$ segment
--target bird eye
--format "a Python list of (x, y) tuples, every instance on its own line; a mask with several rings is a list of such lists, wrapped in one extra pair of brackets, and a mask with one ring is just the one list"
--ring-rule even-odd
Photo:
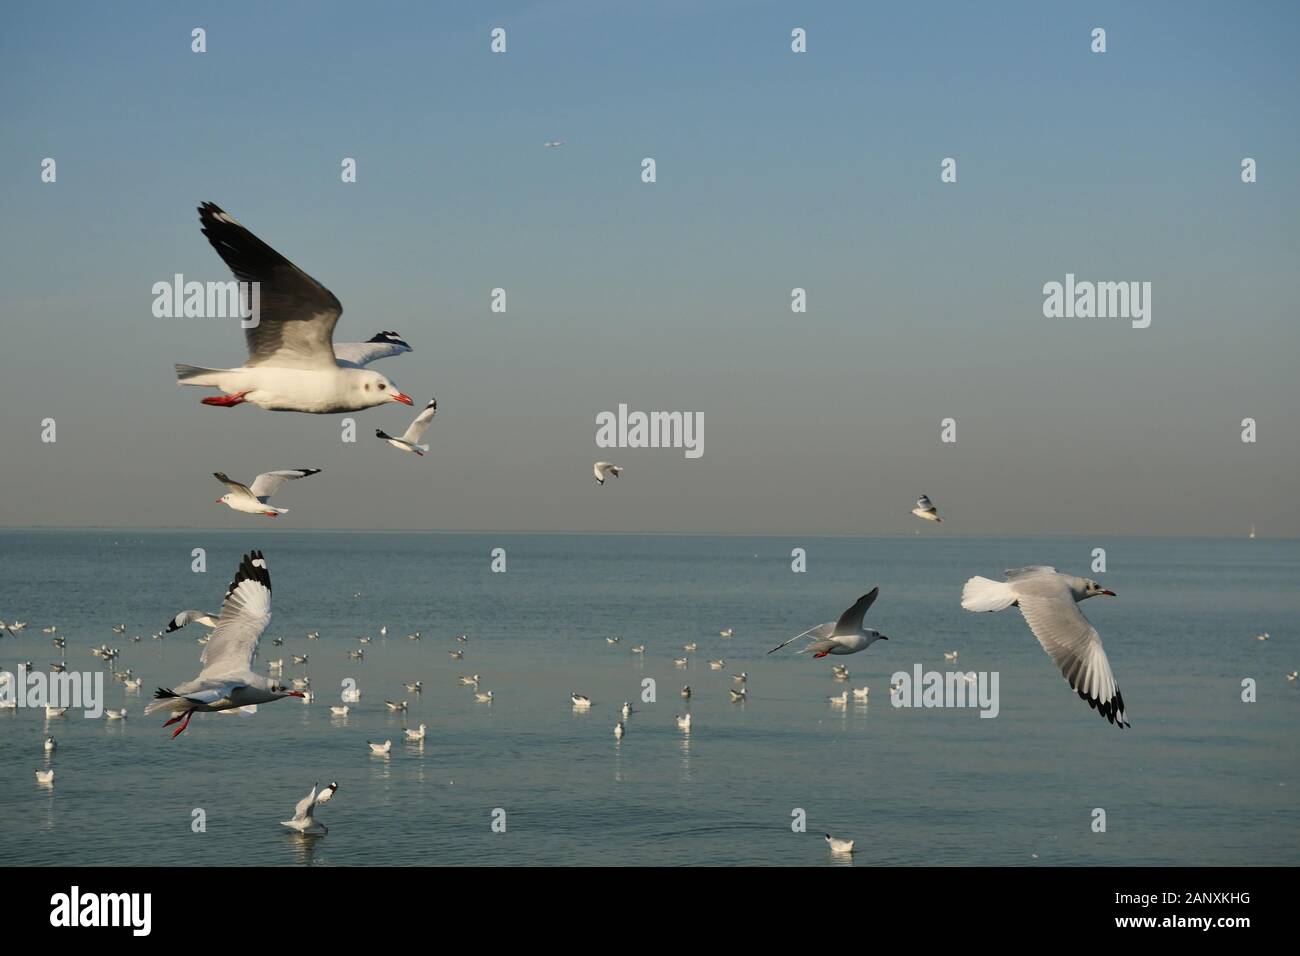
[(370, 390), (370, 384), (368, 383), (366, 383), (364, 387), (366, 391), (367, 390)]
[(378, 386), (379, 391), (380, 390), (384, 390), (386, 389), (386, 385), (382, 383), (381, 382)]

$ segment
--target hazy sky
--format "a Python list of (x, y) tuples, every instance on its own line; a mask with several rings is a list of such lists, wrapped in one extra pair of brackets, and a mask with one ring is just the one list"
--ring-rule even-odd
[[(217, 469), (239, 478), (286, 466), (324, 469), (280, 492), (290, 527), (815, 533), (911, 531), (913, 499), (927, 492), (947, 519), (924, 533), (1114, 533), (1300, 535), (1297, 304), (1300, 10), (1294, 3), (907, 4), (590, 1), (542, 3), (25, 4), (8, 10), (0, 37), (0, 463), (0, 525), (253, 527), (259, 520), (215, 506)], [(339, 417), (202, 407), (207, 390), (176, 386), (172, 364), (241, 365), (242, 333), (229, 320), (153, 318), (151, 285), (178, 272), (203, 282), (230, 276), (199, 231), (195, 205), (214, 200), (341, 298), (341, 342), (395, 328), (416, 350), (377, 366), (420, 402), (439, 399), (426, 459), (400, 454), (372, 437), (375, 426), (400, 434), (414, 413), (397, 405), (357, 413), (357, 443), (340, 442)], [(1151, 327), (1116, 319), (1045, 319), (1041, 287), (1065, 277), (1152, 282)], [(596, 448), (596, 414), (619, 407), (702, 413), (705, 451)], [(599, 457), (625, 465), (624, 477), (597, 487), (590, 466)], [(491, 288), (507, 289), (508, 313), (489, 312)], [(808, 53), (790, 52), (791, 28), (807, 29)], [(807, 289), (808, 313), (791, 313), (791, 288)], [(489, 31), (507, 29), (507, 53), (491, 54)], [(340, 182), (342, 158), (358, 160), (358, 183)], [(191, 53), (191, 28), (206, 28), (208, 53)], [(1258, 161), (1258, 183), (1241, 183), (1242, 157)], [(940, 443), (942, 418), (957, 419), (957, 443)], [(1090, 52), (1090, 30), (1107, 29), (1107, 53)], [(1242, 418), (1258, 420), (1258, 443), (1241, 442)], [(943, 158), (957, 159), (957, 183), (939, 182)], [(40, 182), (42, 158), (57, 160), (57, 183)], [(657, 160), (657, 183), (641, 182), (642, 158)], [(40, 441), (45, 417), (57, 420), (57, 442)]]

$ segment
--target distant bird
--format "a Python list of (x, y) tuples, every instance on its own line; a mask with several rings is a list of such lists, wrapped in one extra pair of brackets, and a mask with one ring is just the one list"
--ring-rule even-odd
[(646, 648), (645, 644), (639, 644), (631, 647), (630, 649), (632, 654), (644, 654)]
[(911, 513), (927, 521), (940, 522), (943, 520), (937, 515), (937, 510), (926, 494), (917, 499), (916, 506)]
[(306, 634), (306, 638), (309, 640), (319, 640), (319, 631), (313, 631)]
[(606, 461), (597, 461), (593, 467), (593, 473), (598, 484), (603, 485), (607, 475), (617, 477), (621, 475), (623, 468)]
[(379, 633), (381, 637), (386, 637), (387, 632), (388, 630), (386, 625), (384, 625), (379, 628)]
[(397, 449), (422, 457), (429, 449), (428, 445), (419, 443), (437, 412), (437, 402), (434, 398), (425, 407), (409, 426), (402, 436), (398, 437), (393, 436), (380, 429), (375, 429), (375, 435)]
[(690, 685), (684, 685), (679, 695), (683, 698), (689, 699), (692, 693)]
[(52, 641), (53, 646), (59, 649), (66, 649), (66, 638), (60, 637), (55, 637)]
[(1266, 641), (1270, 639), (1270, 636), (1268, 632), (1265, 632), (1257, 636), (1257, 641)]
[(303, 665), (308, 663), (309, 657), (308, 655), (292, 655), (292, 663), (295, 665)]
[(832, 672), (838, 675), (848, 676), (848, 670), (846, 665), (838, 663), (833, 663), (831, 666)]
[(484, 693), (476, 693), (475, 698), (476, 702), (483, 703), (491, 703), (494, 699), (494, 693), (490, 690)]
[(410, 692), (417, 693), (417, 694), (422, 692), (423, 686), (422, 681), (405, 682), (404, 687)]
[(341, 706), (331, 706), (330, 711), (333, 716), (347, 716), (350, 709), (346, 704)]
[(878, 596), (879, 588), (875, 588), (862, 596), (834, 622), (819, 625), (793, 637), (769, 651), (768, 655), (803, 637), (811, 641), (797, 653), (806, 653), (812, 650), (814, 658), (824, 658), (827, 654), (846, 655), (864, 650), (877, 640), (889, 640), (886, 636), (874, 630), (863, 626), (863, 618)]
[(66, 716), (69, 709), (68, 707), (58, 707), (48, 706), (44, 708), (46, 718), (58, 718)]
[(617, 645), (620, 641), (620, 637), (608, 637), (605, 639), (607, 644), (612, 646)]
[(351, 660), (360, 661), (364, 659), (364, 650), (352, 650), (347, 653), (347, 658)]
[[(361, 700), (362, 692), (360, 688), (353, 684), (344, 688), (341, 694), (341, 700), (346, 704), (357, 703)], [(353, 679), (348, 678), (349, 682)]]
[(973, 670), (962, 675), (964, 681), (968, 684), (973, 685), (977, 683), (978, 675)]
[(45, 740), (43, 746), (44, 751), (48, 753), (54, 752), (57, 748), (58, 745), (53, 736), (48, 736)]
[(679, 729), (689, 732), (692, 724), (692, 718), (689, 713), (685, 715), (675, 715), (676, 722)]
[(59, 662), (52, 662), (50, 666), (51, 673), (62, 673), (66, 672), (66, 665)]
[(733, 674), (732, 677), (733, 682), (743, 683), (747, 683), (747, 672), (742, 671), (738, 674)]
[(250, 487), (235, 481), (223, 473), (214, 473), (214, 477), (230, 490), (215, 502), (226, 505), (233, 510), (245, 513), (273, 517), (288, 513), (288, 509), (279, 508), (269, 504), (269, 497), (285, 482), (320, 473), (320, 469), (309, 468), (273, 471), (257, 475)]
[(1298, 676), (1300, 676), (1300, 671), (1293, 671), (1285, 676), (1288, 681), (1296, 681)]
[(847, 699), (848, 695), (846, 691), (837, 696), (831, 696), (826, 699), (834, 706), (843, 706), (847, 704)]
[(358, 638), (358, 642), (362, 645), (369, 645), (373, 642), (373, 638), (367, 636), (363, 636)]
[(449, 656), (454, 660), (463, 660), (465, 655), (463, 651), (459, 650), (453, 650), (449, 652)]
[(630, 716), (634, 711), (629, 702), (624, 701), (621, 711), (623, 717), (626, 718)]
[(853, 696), (855, 700), (867, 700), (869, 697), (869, 686), (865, 686), (861, 688), (853, 688)]
[(900, 680), (891, 682), (890, 689), (891, 694), (895, 694), (901, 691), (904, 683)]
[(616, 725), (614, 729), (614, 734), (617, 739), (621, 739), (625, 732), (624, 722), (620, 721)]
[(139, 690), (142, 685), (142, 678), (132, 678), (123, 682), (126, 690), (130, 692), (135, 692)]
[(724, 638), (728, 638), (733, 637), (734, 629), (729, 627), (719, 632), (719, 636)]
[(683, 650), (687, 652), (694, 652), (698, 649), (698, 644), (693, 642), (688, 644), (683, 645)]
[(720, 660), (709, 661), (708, 665), (711, 670), (722, 670), (725, 666), (725, 659), (718, 659)]
[(123, 634), (126, 628), (124, 624), (116, 624), (118, 625), (113, 625), (111, 629), (113, 634)]
[(390, 712), (405, 712), (408, 708), (407, 703), (405, 700), (398, 702), (387, 700), (385, 702), (386, 706)]
[(163, 726), (181, 722), (173, 738), (186, 729), (194, 713), (236, 709), (285, 698), (303, 696), (300, 691), (288, 690), (279, 683), (252, 672), (251, 663), (261, 636), (270, 621), (271, 583), (267, 563), (260, 551), (252, 551), (244, 556), (224, 600), (218, 624), (201, 658), (202, 668), (197, 678), (170, 689), (160, 687), (155, 693), (155, 699), (145, 709), (145, 715), (161, 710), (175, 714)]
[(462, 674), (458, 679), (460, 684), (466, 686), (477, 685), (480, 681), (480, 676), (477, 674), (467, 676)]
[(304, 690), (310, 686), (310, 678), (294, 678), (292, 680), (292, 684), (296, 689)]
[(851, 854), (854, 849), (854, 841), (838, 839), (827, 833), (825, 839), (832, 853), (841, 854)]
[(106, 719), (111, 720), (123, 720), (127, 718), (127, 708), (123, 708), (119, 710), (107, 709), (105, 712)]
[(47, 785), (51, 785), (54, 780), (54, 769), (45, 770), (37, 769), (35, 774), (38, 784)]
[(589, 709), (591, 705), (591, 700), (584, 695), (573, 692), (571, 695), (571, 700), (575, 709)]
[(373, 755), (387, 755), (391, 750), (392, 743), (390, 739), (381, 744), (370, 741), (366, 741)]
[(682, 657), (684, 658), (675, 658), (673, 662), (676, 666), (680, 668), (684, 668), (688, 666), (689, 662), (688, 658)]
[(283, 668), (283, 658), (272, 660), (267, 662), (268, 670), (278, 674)]
[(564, 146), (567, 142), (564, 140), (552, 140), (544, 143), (544, 147), (549, 148), (556, 148)]
[(42, 629), (42, 634), (52, 634), (57, 632), (58, 628), (57, 626), (49, 626)]
[(974, 612), (992, 612), (1018, 605), (1030, 629), (1078, 695), (1112, 723), (1121, 728), (1128, 727), (1123, 700), (1098, 633), (1078, 608), (1077, 602), (1100, 595), (1115, 596), (1114, 592), (1089, 579), (1058, 573), (1054, 567), (1030, 566), (1005, 572), (1007, 581), (999, 582), (977, 576), (968, 580), (963, 589), (961, 607)]
[(316, 784), (314, 784), (312, 791), (296, 804), (293, 818), (288, 821), (282, 821), (281, 825), (294, 830), (303, 835), (313, 836), (327, 834), (327, 827), (314, 818), (314, 808), (322, 801)]
[(947, 662), (954, 662), (958, 659), (959, 653), (958, 651), (954, 651), (950, 652), (944, 652), (943, 656)]
[(373, 360), (410, 349), (388, 332), (363, 343), (332, 344), (334, 330), (343, 306), (328, 290), (263, 242), (217, 205), (205, 202), (198, 208), (204, 235), (241, 283), (247, 283), (246, 300), (254, 289), (261, 293), (256, 323), (243, 323), (249, 357), (243, 367), (223, 369), (176, 365), (178, 384), (218, 388), (224, 395), (205, 398), (203, 404), (227, 407), (248, 403), (271, 410), (326, 414), (355, 411), (393, 401), (409, 405), (413, 402), (384, 375), (363, 367)]
[(747, 689), (743, 688), (738, 689), (734, 688), (729, 688), (729, 693), (732, 701), (735, 702), (744, 701), (747, 697)]
[(833, 671), (833, 680), (843, 682), (847, 682), (851, 677), (850, 672), (846, 669), (838, 669)]
[(421, 640), (422, 636), (422, 632), (418, 631), (407, 635), (408, 640), (415, 641)]
[(426, 735), (426, 725), (422, 723), (414, 730), (407, 728), (403, 728), (403, 732), (406, 740), (411, 741), (423, 741)]
[(271, 642), (273, 646), (283, 646), (285, 642), (283, 638), (273, 638)]
[(466, 644), (468, 640), (468, 636), (466, 634), (462, 634), (456, 637), (456, 641), (461, 644)]

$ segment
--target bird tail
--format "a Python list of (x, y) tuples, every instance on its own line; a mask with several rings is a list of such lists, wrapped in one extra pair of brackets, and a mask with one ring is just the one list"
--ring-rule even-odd
[(415, 444), (413, 447), (421, 454), (425, 453), (429, 451), (430, 446), (426, 444)]
[(154, 700), (146, 706), (143, 713), (147, 716), (155, 712), (163, 710), (170, 711), (180, 711), (186, 709), (187, 705), (186, 701), (172, 690), (159, 687), (155, 692)]
[(975, 612), (991, 612), (1005, 609), (1016, 602), (1015, 592), (1009, 583), (995, 581), (976, 575), (966, 582), (963, 589), (961, 604), (964, 609)]
[(219, 387), (218, 382), (220, 375), (228, 370), (199, 367), (185, 364), (176, 364), (175, 368), (178, 384), (194, 386)]

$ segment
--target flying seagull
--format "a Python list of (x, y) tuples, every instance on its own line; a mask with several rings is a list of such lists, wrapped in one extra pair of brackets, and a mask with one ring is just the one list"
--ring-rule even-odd
[(250, 487), (230, 479), (225, 473), (214, 473), (214, 477), (229, 489), (228, 493), (217, 499), (216, 503), (227, 505), (230, 509), (246, 513), (275, 517), (289, 510), (269, 505), (269, 498), (283, 483), (320, 473), (320, 469), (309, 468), (274, 471), (258, 475)]
[(1031, 631), (1076, 692), (1111, 723), (1123, 728), (1128, 727), (1123, 700), (1098, 633), (1077, 607), (1078, 602), (1099, 595), (1115, 596), (1114, 592), (1089, 579), (1063, 574), (1048, 566), (1030, 566), (1005, 571), (1006, 582), (999, 582), (977, 576), (968, 580), (963, 589), (961, 607), (974, 612), (992, 612), (1018, 605)]
[(171, 633), (184, 627), (191, 623), (197, 623), (209, 628), (215, 628), (218, 622), (215, 615), (190, 609), (182, 611), (173, 617), (163, 633)]
[(252, 671), (251, 664), (261, 636), (270, 621), (271, 585), (267, 563), (260, 551), (252, 551), (244, 556), (224, 600), (219, 620), (201, 657), (202, 670), (195, 679), (169, 689), (159, 687), (145, 711), (146, 715), (162, 710), (175, 714), (163, 726), (182, 721), (172, 737), (176, 737), (187, 728), (193, 713), (233, 710), (289, 697), (304, 697), (303, 692), (287, 689), (282, 685)]
[(927, 521), (940, 522), (943, 520), (937, 515), (937, 509), (926, 495), (923, 494), (917, 499), (916, 506), (911, 513)]
[(623, 468), (609, 462), (599, 461), (593, 465), (593, 473), (598, 484), (604, 485), (606, 475), (611, 475), (616, 478), (621, 475)]
[[(384, 375), (359, 366), (369, 360), (349, 349), (341, 365), (333, 345), (333, 333), (343, 307), (330, 291), (299, 269), (212, 202), (204, 202), (198, 209), (203, 233), (243, 286), (246, 310), (253, 314), (244, 324), (248, 359), (242, 367), (221, 369), (176, 364), (178, 384), (216, 388), (225, 394), (202, 399), (204, 404), (227, 407), (248, 403), (267, 409), (322, 414), (356, 411), (393, 401), (411, 405), (413, 400), (402, 392)], [(252, 311), (254, 292), (258, 308)]]
[(429, 449), (428, 444), (419, 444), (437, 410), (437, 399), (432, 399), (415, 419), (401, 437), (396, 437), (388, 434), (381, 429), (376, 429), (375, 433), (377, 437), (384, 440), (397, 449), (423, 456)]
[(877, 598), (879, 591), (878, 586), (862, 596), (834, 622), (821, 624), (789, 639), (767, 653), (770, 654), (801, 638), (807, 638), (811, 641), (797, 653), (813, 652), (815, 658), (824, 658), (827, 654), (846, 655), (861, 651), (877, 640), (889, 640), (886, 636), (873, 629), (863, 627), (863, 616)]

